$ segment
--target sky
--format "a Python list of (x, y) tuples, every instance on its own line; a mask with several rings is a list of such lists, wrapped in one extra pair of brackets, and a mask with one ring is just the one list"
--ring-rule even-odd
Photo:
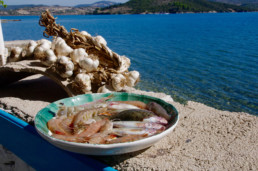
[[(80, 4), (90, 4), (96, 2), (101, 1), (103, 0), (4, 0), (5, 4), (10, 5), (17, 5), (30, 4), (34, 4), (53, 5), (70, 6), (72, 6)], [(123, 3), (129, 1), (127, 0), (110, 0), (108, 1)]]

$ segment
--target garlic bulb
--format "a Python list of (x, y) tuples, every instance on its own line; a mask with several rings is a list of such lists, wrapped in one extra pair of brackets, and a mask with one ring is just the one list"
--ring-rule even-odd
[(93, 42), (95, 45), (96, 46), (101, 48), (103, 44), (104, 47), (105, 45), (106, 47), (107, 43), (105, 39), (101, 36), (96, 36), (95, 38), (94, 36)]
[(57, 71), (60, 75), (61, 77), (66, 78), (71, 77), (73, 74), (74, 65), (72, 61), (70, 61), (68, 57), (64, 56), (60, 56), (62, 57), (58, 57), (56, 64)]
[(107, 85), (104, 85), (100, 87), (99, 88), (97, 91), (97, 93), (108, 93), (114, 91), (114, 89), (111, 89), (113, 88)]
[(86, 57), (87, 58), (81, 58), (79, 62), (80, 67), (84, 69), (88, 72), (96, 71), (98, 66), (99, 66), (99, 60), (97, 59)]
[(88, 74), (82, 73), (78, 74), (77, 74), (75, 78), (75, 82), (81, 89), (84, 93), (91, 91), (91, 78)]
[(49, 66), (53, 65), (57, 60), (57, 58), (53, 51), (54, 50), (49, 49), (45, 51), (46, 57), (41, 60), (43, 61), (41, 61), (44, 65)]
[[(47, 41), (41, 41), (41, 45), (40, 43), (34, 50), (34, 57), (37, 59), (42, 59), (46, 57), (46, 53), (45, 52), (51, 48), (51, 44), (46, 40)], [(46, 39), (41, 39), (44, 40)]]
[(52, 48), (56, 53), (57, 56), (69, 56), (69, 54), (74, 50), (71, 47), (66, 44), (65, 40), (59, 37), (57, 37), (54, 41), (53, 39)]
[(19, 60), (20, 60), (21, 56), (22, 48), (18, 47), (14, 47), (12, 48), (11, 49), (9, 58), (8, 56), (8, 61), (11, 62), (15, 62)]
[(42, 44), (49, 44), (46, 46), (49, 46), (49, 49), (51, 47), (52, 43), (51, 41), (44, 39), (40, 39), (42, 40), (37, 41), (37, 44), (41, 45)]
[(112, 77), (112, 87), (113, 87), (115, 91), (119, 91), (123, 90), (124, 86), (125, 88), (126, 82), (126, 78), (121, 74), (114, 74)]
[(88, 56), (88, 55), (84, 49), (83, 48), (79, 48), (74, 50), (73, 51), (70, 55), (71, 58), (74, 63), (79, 63), (80, 59), (87, 58)]
[(139, 81), (140, 75), (138, 71), (131, 71), (127, 74), (126, 81), (126, 85), (130, 87), (131, 87), (135, 86), (138, 81)]
[(85, 36), (91, 37), (91, 36), (88, 32), (84, 31), (81, 31), (81, 34)]
[(29, 42), (27, 46), (24, 50), (25, 50), (25, 55), (24, 53), (23, 57), (28, 56), (28, 57), (32, 56), (34, 51), (38, 44), (37, 43), (37, 42), (32, 40), (32, 41)]

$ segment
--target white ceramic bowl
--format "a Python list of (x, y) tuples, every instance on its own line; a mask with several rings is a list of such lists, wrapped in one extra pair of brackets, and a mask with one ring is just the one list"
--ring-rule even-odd
[[(115, 155), (127, 153), (136, 151), (144, 149), (149, 147), (164, 137), (168, 134), (172, 132), (172, 131), (176, 126), (178, 122), (179, 118), (178, 113), (174, 106), (160, 99), (149, 96), (129, 93), (108, 93), (104, 94), (100, 93), (94, 94), (88, 94), (62, 99), (50, 104), (45, 108), (38, 112), (35, 118), (35, 126), (38, 133), (46, 140), (52, 144), (64, 150), (67, 150), (73, 152), (90, 155)], [(79, 105), (88, 102), (94, 101), (103, 97), (106, 97), (111, 94), (113, 94), (116, 96), (110, 100), (115, 101), (121, 101), (136, 100), (141, 101), (147, 103), (153, 101), (158, 103), (165, 108), (170, 115), (172, 115), (171, 119), (168, 124), (168, 128), (164, 131), (158, 134), (139, 140), (131, 142), (111, 144), (93, 144), (70, 142), (54, 138), (49, 135), (49, 131), (47, 127), (47, 122), (54, 116), (58, 109), (58, 104), (63, 103), (70, 106), (73, 105)]]

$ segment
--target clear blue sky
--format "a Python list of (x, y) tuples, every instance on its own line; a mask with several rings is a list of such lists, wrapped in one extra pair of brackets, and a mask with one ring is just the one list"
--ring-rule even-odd
[[(89, 4), (100, 1), (102, 0), (4, 0), (5, 4), (10, 5), (15, 5), (32, 4), (36, 4), (53, 5), (70, 6), (72, 6), (80, 4)], [(109, 0), (113, 2), (118, 2), (123, 3), (129, 1), (127, 0)]]

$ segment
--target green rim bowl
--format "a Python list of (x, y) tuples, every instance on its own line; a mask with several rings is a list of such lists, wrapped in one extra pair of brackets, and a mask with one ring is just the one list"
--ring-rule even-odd
[[(136, 151), (144, 149), (149, 147), (170, 133), (176, 126), (179, 120), (179, 116), (177, 111), (174, 106), (158, 98), (153, 97), (144, 95), (129, 93), (121, 93), (115, 92), (113, 93), (105, 93), (85, 94), (63, 99), (57, 101), (50, 104), (38, 112), (35, 118), (35, 126), (38, 133), (46, 140), (55, 146), (68, 151), (84, 154), (91, 155), (115, 155), (127, 153)], [(164, 131), (158, 134), (139, 140), (131, 142), (120, 143), (114, 144), (93, 144), (70, 142), (54, 138), (49, 135), (49, 130), (47, 127), (47, 122), (55, 116), (55, 114), (58, 110), (58, 105), (63, 102), (65, 105), (70, 106), (81, 105), (88, 102), (91, 102), (110, 95), (110, 94), (114, 94), (116, 96), (111, 99), (111, 101), (131, 101), (135, 100), (140, 101), (146, 103), (154, 101), (164, 107), (171, 116), (171, 120), (169, 121), (168, 128)]]

